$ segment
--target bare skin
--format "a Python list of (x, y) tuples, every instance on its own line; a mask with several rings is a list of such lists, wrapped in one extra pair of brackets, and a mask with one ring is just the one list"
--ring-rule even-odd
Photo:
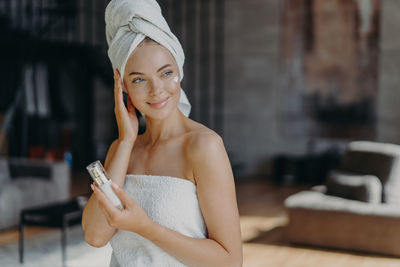
[[(114, 190), (124, 204), (124, 208), (121, 212), (111, 204), (97, 187), (93, 187), (94, 193), (90, 198), (84, 210), (82, 221), (86, 241), (91, 245), (97, 247), (105, 246), (118, 229), (136, 232), (154, 243), (168, 253), (189, 266), (242, 266), (242, 246), (239, 219), (233, 175), (222, 139), (215, 132), (183, 115), (177, 107), (180, 93), (179, 73), (175, 60), (168, 50), (156, 43), (144, 42), (134, 50), (127, 63), (123, 80), (129, 96), (127, 110), (122, 100), (123, 84), (118, 72), (115, 72), (115, 112), (120, 137), (111, 144), (105, 162), (105, 167), (110, 177), (112, 177)], [(189, 237), (155, 223), (147, 215), (123, 189), (126, 173), (131, 174), (146, 174), (171, 176), (192, 181), (196, 185), (199, 203), (208, 231), (208, 238), (202, 239)], [(146, 131), (143, 135), (137, 136), (138, 123), (134, 110), (134, 106), (146, 115)], [(166, 104), (151, 105), (166, 99)]]

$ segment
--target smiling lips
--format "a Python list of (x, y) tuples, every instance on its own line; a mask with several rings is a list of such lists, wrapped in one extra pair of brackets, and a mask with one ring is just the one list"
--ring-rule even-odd
[(164, 107), (167, 103), (169, 99), (169, 97), (168, 97), (166, 98), (165, 98), (160, 101), (151, 103), (149, 101), (148, 103), (152, 108), (156, 108), (158, 109)]

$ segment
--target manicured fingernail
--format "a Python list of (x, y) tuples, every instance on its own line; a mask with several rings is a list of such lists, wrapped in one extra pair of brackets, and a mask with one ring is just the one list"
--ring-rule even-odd
[(94, 188), (93, 184), (90, 184), (91, 187), (94, 192)]

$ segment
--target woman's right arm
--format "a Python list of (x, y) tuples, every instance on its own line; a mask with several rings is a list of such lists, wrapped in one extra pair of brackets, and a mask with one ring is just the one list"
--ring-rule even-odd
[[(87, 203), (84, 209), (82, 217), (82, 226), (84, 230), (85, 239), (90, 246), (101, 247), (107, 244), (117, 230), (109, 225), (103, 213), (99, 207), (97, 197), (93, 193)], [(110, 178), (112, 178), (113, 182), (123, 187), (129, 160), (133, 144), (116, 139), (111, 145), (107, 154), (104, 167)]]
[[(114, 72), (114, 88), (115, 114), (118, 127), (119, 137), (111, 145), (107, 153), (104, 166), (107, 173), (114, 183), (123, 188), (129, 161), (132, 149), (136, 139), (138, 130), (138, 122), (135, 109), (129, 96), (127, 109), (123, 101), (122, 84), (122, 80), (117, 69)], [(110, 240), (117, 230), (109, 225), (100, 207), (95, 194), (92, 194), (87, 203), (83, 212), (82, 219), (82, 225), (87, 243), (95, 247), (102, 247)]]

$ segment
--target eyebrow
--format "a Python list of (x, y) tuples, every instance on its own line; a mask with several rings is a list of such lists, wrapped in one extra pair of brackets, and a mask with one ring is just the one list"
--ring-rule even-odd
[[(170, 65), (172, 64), (167, 64), (163, 66), (156, 71), (159, 72), (165, 68), (172, 66)], [(132, 72), (127, 76), (134, 75), (144, 75), (143, 73), (139, 72)]]

